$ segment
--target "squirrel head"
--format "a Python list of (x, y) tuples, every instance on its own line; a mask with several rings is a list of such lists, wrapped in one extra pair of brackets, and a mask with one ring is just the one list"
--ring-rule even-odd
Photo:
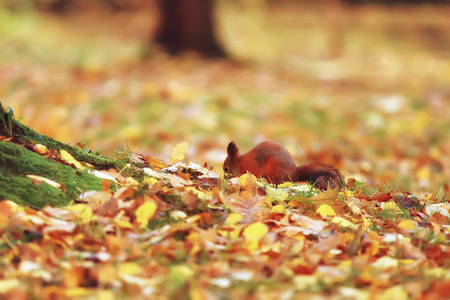
[(230, 142), (227, 148), (227, 153), (228, 155), (223, 164), (223, 168), (225, 172), (225, 173), (229, 173), (233, 175), (233, 176), (237, 176), (239, 173), (239, 158), (240, 160), (239, 150), (234, 142)]

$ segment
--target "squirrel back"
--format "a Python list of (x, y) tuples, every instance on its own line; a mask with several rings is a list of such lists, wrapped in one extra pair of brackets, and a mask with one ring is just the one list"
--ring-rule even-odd
[(341, 177), (339, 171), (333, 167), (328, 165), (316, 162), (296, 167), (293, 157), (284, 147), (275, 142), (270, 141), (266, 141), (259, 144), (247, 153), (240, 155), (239, 150), (234, 142), (230, 142), (227, 148), (228, 155), (223, 164), (224, 171), (235, 176), (244, 174), (249, 172), (257, 177), (262, 177), (267, 178), (271, 183), (279, 184), (285, 181), (308, 181), (314, 183), (321, 189), (325, 189), (329, 186), (333, 188), (341, 185)]

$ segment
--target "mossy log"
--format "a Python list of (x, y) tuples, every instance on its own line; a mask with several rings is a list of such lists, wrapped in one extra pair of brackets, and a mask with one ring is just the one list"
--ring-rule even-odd
[[(29, 150), (34, 144), (43, 144), (50, 150), (64, 150), (70, 153), (77, 161), (89, 163), (96, 169), (103, 170), (112, 169), (122, 170), (129, 161), (118, 159), (113, 159), (93, 154), (77, 146), (73, 146), (58, 141), (48, 136), (39, 133), (15, 120), (11, 109), (7, 112), (0, 102), (0, 136), (4, 137), (0, 139), (0, 201), (4, 199), (12, 200), (21, 205), (28, 205), (38, 208), (48, 205), (57, 206), (67, 205), (72, 200), (76, 199), (82, 192), (92, 190), (102, 190), (101, 179), (100, 179), (84, 170), (77, 169), (71, 166)], [(55, 188), (44, 182), (37, 184), (26, 175), (37, 175), (54, 181), (62, 185), (61, 189)], [(127, 169), (128, 175), (138, 175), (132, 173), (134, 169)]]

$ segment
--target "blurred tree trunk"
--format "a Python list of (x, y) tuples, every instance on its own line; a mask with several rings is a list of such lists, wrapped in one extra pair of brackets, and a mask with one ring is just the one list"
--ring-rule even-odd
[(161, 17), (161, 22), (156, 37), (156, 43), (161, 44), (165, 50), (172, 54), (177, 54), (184, 51), (194, 51), (202, 55), (210, 57), (224, 57), (225, 53), (223, 49), (217, 41), (214, 32), (214, 0), (159, 0), (158, 4)]

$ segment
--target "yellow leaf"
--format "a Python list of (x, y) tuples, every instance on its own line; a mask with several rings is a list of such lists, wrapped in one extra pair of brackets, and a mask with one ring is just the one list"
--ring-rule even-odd
[(232, 213), (228, 215), (226, 221), (225, 219), (225, 224), (229, 225), (233, 225), (241, 221), (243, 216), (237, 213)]
[(276, 201), (284, 201), (289, 197), (289, 193), (282, 189), (277, 189), (269, 187), (266, 187), (266, 192), (268, 197), (273, 200)]
[(257, 222), (252, 224), (245, 228), (243, 232), (243, 236), (247, 239), (260, 240), (264, 235), (268, 233), (268, 229), (267, 225), (266, 225), (261, 222)]
[(27, 177), (40, 182), (44, 182), (55, 188), (61, 189), (61, 184), (58, 183), (52, 180), (48, 179), (47, 178), (35, 175), (27, 175)]
[(378, 260), (371, 264), (371, 267), (381, 270), (385, 270), (391, 268), (395, 269), (396, 268), (398, 267), (399, 261), (396, 259), (392, 258), (388, 256), (382, 256), (384, 257), (380, 257)]
[(369, 229), (372, 225), (372, 220), (367, 218), (365, 218), (365, 217), (362, 213), (361, 216), (363, 220), (363, 225), (364, 229)]
[(280, 213), (285, 214), (286, 212), (285, 207), (283, 205), (279, 204), (271, 208), (270, 213)]
[(355, 230), (359, 227), (358, 226), (345, 219), (341, 217), (335, 216), (332, 221), (332, 222), (337, 224), (342, 227), (347, 228), (349, 228)]
[(293, 184), (292, 182), (288, 181), (287, 181), (283, 183), (278, 185), (278, 188), (287, 188), (292, 186)]
[(401, 266), (411, 266), (417, 263), (417, 260), (415, 259), (400, 259), (399, 262)]
[(75, 166), (76, 168), (84, 170), (86, 168), (80, 164), (77, 160), (75, 160), (71, 154), (64, 150), (60, 150), (60, 154), (63, 159), (68, 163)]
[(131, 223), (129, 222), (118, 219), (114, 221), (115, 224), (121, 228), (131, 228), (133, 227)]
[(354, 197), (354, 193), (353, 191), (345, 190), (343, 191), (342, 191), (338, 194), (340, 195), (344, 195), (348, 197)]
[(15, 288), (17, 288), (20, 286), (20, 282), (16, 279), (3, 279), (5, 280), (0, 280), (0, 292), (1, 294), (6, 293)]
[(201, 191), (193, 187), (187, 187), (186, 190), (188, 191), (192, 191), (199, 199), (204, 200), (212, 200), (212, 195)]
[(137, 209), (135, 215), (136, 213), (137, 222), (141, 224), (140, 225), (139, 228), (142, 229), (146, 228), (150, 219), (154, 217), (156, 213), (157, 207), (157, 205), (153, 202), (146, 202)]
[(200, 220), (202, 218), (201, 215), (194, 215), (194, 216), (187, 218), (186, 219), (186, 223), (189, 224), (194, 224)]
[(238, 180), (238, 182), (240, 187), (245, 188), (249, 185), (251, 184), (252, 185), (256, 183), (257, 179), (253, 174), (246, 173), (246, 174), (241, 175)]
[(170, 268), (168, 282), (174, 286), (171, 286), (175, 289), (179, 289), (179, 288), (183, 287), (187, 280), (189, 280), (194, 274), (193, 270), (187, 266), (185, 265), (177, 265)]
[(129, 183), (132, 186), (139, 186), (140, 184), (137, 180), (131, 177), (127, 177), (126, 179), (128, 184)]
[(414, 221), (410, 220), (406, 220), (402, 221), (397, 225), (401, 228), (407, 230), (414, 230), (416, 227), (416, 225)]
[(330, 205), (326, 204), (323, 204), (319, 206), (320, 207), (316, 209), (316, 212), (320, 214), (323, 218), (327, 216), (335, 216), (336, 214), (334, 210)]
[(137, 263), (131, 262), (127, 262), (120, 265), (119, 264), (118, 272), (120, 276), (123, 275), (138, 275), (142, 273), (142, 268)]
[(183, 142), (176, 145), (173, 149), (171, 156), (169, 160), (172, 163), (176, 163), (181, 161), (184, 159), (186, 154), (188, 150), (188, 144), (187, 142)]
[(246, 244), (245, 246), (248, 250), (253, 251), (258, 249), (260, 239), (267, 234), (269, 230), (267, 225), (261, 222), (257, 222), (250, 225), (244, 229), (243, 234), (246, 240)]
[(152, 186), (158, 182), (159, 182), (158, 180), (152, 177), (146, 177), (142, 182), (143, 185), (148, 184), (146, 185)]
[(401, 214), (403, 213), (402, 211), (395, 202), (389, 201), (391, 202), (385, 202), (381, 203), (381, 207), (384, 211), (388, 210), (397, 214)]
[(93, 218), (93, 214), (92, 209), (88, 206), (84, 204), (75, 204), (77, 205), (70, 206), (69, 205), (68, 210), (76, 214), (78, 219), (83, 223), (89, 223)]
[[(224, 237), (228, 238), (232, 240), (237, 240), (239, 237), (241, 232), (239, 228), (235, 228), (235, 226), (231, 227), (233, 228), (227, 228), (227, 230), (218, 230), (218, 233)], [(230, 227), (230, 224), (229, 226), (226, 227)]]

